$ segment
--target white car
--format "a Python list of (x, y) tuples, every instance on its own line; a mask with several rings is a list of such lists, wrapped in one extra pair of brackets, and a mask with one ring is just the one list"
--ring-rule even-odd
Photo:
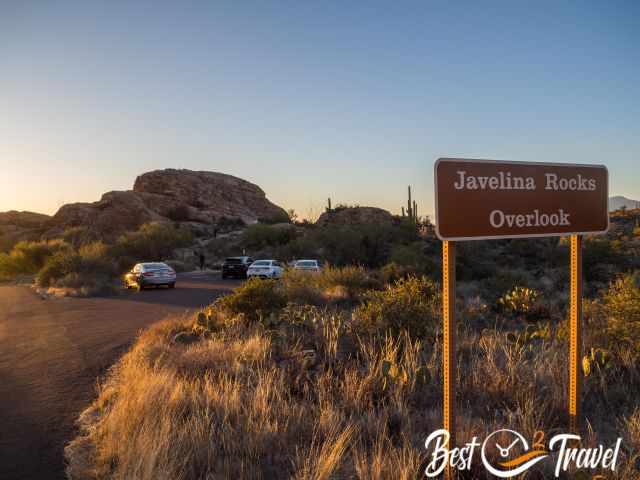
[(318, 260), (305, 259), (303, 260), (297, 260), (292, 267), (296, 270), (315, 272), (320, 272), (320, 266)]
[(282, 266), (278, 261), (274, 260), (255, 260), (250, 266), (247, 271), (247, 278), (255, 277), (264, 278), (280, 278), (284, 270)]

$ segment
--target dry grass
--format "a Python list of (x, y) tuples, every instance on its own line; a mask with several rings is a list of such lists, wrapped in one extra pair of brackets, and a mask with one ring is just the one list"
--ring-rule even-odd
[[(197, 327), (195, 341), (187, 344), (173, 341), (178, 331), (192, 331), (193, 318), (181, 318), (161, 323), (146, 331), (104, 380), (97, 401), (80, 417), (81, 435), (66, 448), (70, 478), (149, 479), (226, 478), (249, 479), (414, 479), (424, 469), (424, 438), (441, 425), (440, 344), (432, 339), (415, 339), (405, 332), (393, 336), (382, 333), (361, 333), (349, 311), (324, 310), (308, 306), (288, 306), (269, 327), (241, 318), (220, 318), (208, 329)], [(504, 327), (477, 331), (462, 329), (459, 333), (459, 439), (471, 439), (508, 426), (531, 438), (536, 430), (543, 430), (550, 436), (566, 429), (566, 344), (564, 325), (557, 325), (538, 336), (510, 335)], [(609, 368), (597, 369), (585, 380), (584, 404), (587, 427), (583, 436), (585, 444), (613, 444), (617, 436), (624, 436), (621, 464), (614, 478), (637, 479), (640, 444), (640, 372), (637, 354), (606, 344), (614, 360)], [(596, 325), (589, 325), (596, 334), (586, 337), (585, 348), (604, 347)], [(530, 471), (526, 479), (550, 478), (549, 470)], [(479, 469), (466, 478), (485, 478)]]

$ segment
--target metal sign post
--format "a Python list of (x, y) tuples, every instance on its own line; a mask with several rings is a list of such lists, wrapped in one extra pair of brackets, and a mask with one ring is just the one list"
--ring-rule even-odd
[[(443, 393), (443, 410), (444, 428), (450, 433), (449, 448), (455, 448), (456, 418), (455, 404), (456, 394), (456, 336), (455, 313), (455, 243), (450, 241), (443, 241)], [(446, 480), (453, 478), (452, 468), (448, 467), (444, 470)]]
[(578, 433), (579, 425), (578, 419), (580, 412), (581, 378), (579, 367), (581, 362), (582, 348), (582, 293), (583, 288), (582, 281), (582, 241), (583, 237), (580, 235), (571, 235), (570, 270), (570, 338), (569, 361), (569, 402), (570, 430), (574, 433)]

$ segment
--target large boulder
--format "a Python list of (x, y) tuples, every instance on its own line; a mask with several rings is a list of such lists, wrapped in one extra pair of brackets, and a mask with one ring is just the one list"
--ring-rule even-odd
[[(137, 178), (132, 191), (116, 191), (105, 193), (99, 201), (91, 203), (76, 203), (63, 205), (51, 220), (52, 227), (45, 234), (49, 238), (58, 236), (68, 228), (82, 227), (96, 238), (110, 239), (126, 231), (135, 230), (142, 224), (156, 221), (179, 222), (197, 232), (213, 230), (220, 219), (240, 219), (247, 224), (263, 220), (277, 221), (288, 218), (284, 210), (267, 200), (264, 192), (257, 186), (241, 179), (221, 173), (168, 169), (145, 173)], [(194, 229), (194, 224), (203, 226)]]
[(321, 214), (316, 223), (318, 226), (335, 225), (351, 225), (368, 224), (391, 225), (393, 222), (393, 217), (390, 212), (380, 208), (374, 207), (364, 207), (359, 206), (355, 207), (339, 207), (325, 212)]
[(222, 217), (240, 218), (247, 223), (253, 223), (259, 220), (286, 220), (287, 216), (285, 210), (269, 201), (261, 188), (245, 180), (230, 175), (214, 172), (168, 169), (149, 172), (139, 176), (136, 180), (134, 186), (134, 192), (146, 194), (162, 195), (169, 198), (194, 210), (193, 215), (197, 214), (198, 218), (213, 220)]

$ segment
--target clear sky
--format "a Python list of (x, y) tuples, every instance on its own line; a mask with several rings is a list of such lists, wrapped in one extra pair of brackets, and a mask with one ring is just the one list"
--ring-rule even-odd
[(261, 186), (272, 201), (305, 215), (321, 209), (329, 196), (336, 203), (375, 205), (397, 212), (406, 202), (406, 186), (411, 183), (422, 213), (433, 212), (433, 162), (440, 156), (608, 164), (611, 192), (640, 200), (640, 2), (553, 1), (457, 2), (236, 2), (22, 2), (0, 2), (0, 211), (14, 209), (53, 213), (62, 203), (97, 200), (104, 191), (132, 188), (135, 176), (148, 170), (171, 167), (218, 171), (240, 176)]

